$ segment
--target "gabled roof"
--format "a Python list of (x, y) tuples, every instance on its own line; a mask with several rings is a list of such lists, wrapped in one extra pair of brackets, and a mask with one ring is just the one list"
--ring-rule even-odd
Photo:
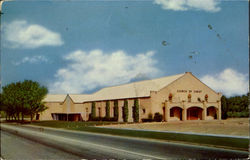
[[(181, 74), (165, 77), (149, 80), (140, 81), (117, 86), (107, 87), (100, 90), (92, 94), (70, 94), (69, 96), (73, 101), (75, 103), (82, 103), (92, 101), (110, 100), (119, 99), (145, 97), (149, 97), (150, 95), (150, 91), (158, 91), (184, 75), (186, 73), (182, 73), (184, 74)], [(67, 95), (63, 95), (47, 95), (45, 99), (44, 98), (44, 102), (64, 102), (65, 99)]]
[(47, 94), (43, 101), (46, 102), (63, 102), (65, 99), (67, 95), (65, 94)]
[(78, 103), (82, 103), (86, 101), (89, 101), (91, 99), (92, 95), (88, 94), (71, 94), (69, 95), (70, 97), (73, 101), (73, 102)]
[(117, 86), (109, 87), (104, 88), (94, 93), (91, 101), (103, 100), (120, 99), (128, 98), (145, 97), (149, 97), (150, 95), (150, 91), (158, 91), (163, 88), (165, 87), (177, 79), (183, 76), (185, 74), (179, 74), (177, 75), (165, 77), (149, 80), (147, 80), (136, 82), (131, 83)]

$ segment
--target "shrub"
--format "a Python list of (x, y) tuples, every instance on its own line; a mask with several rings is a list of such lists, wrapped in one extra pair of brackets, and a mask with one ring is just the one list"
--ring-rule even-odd
[(139, 104), (138, 99), (135, 99), (134, 101), (133, 114), (134, 122), (139, 122)]
[(144, 118), (143, 117), (142, 122), (153, 122), (153, 119), (149, 118)]
[(153, 117), (152, 113), (149, 113), (148, 115), (148, 119), (153, 119)]
[(95, 118), (96, 116), (96, 111), (95, 102), (92, 102), (91, 116), (91, 118)]
[(88, 121), (116, 121), (118, 120), (114, 117), (110, 118), (112, 117), (106, 118), (108, 117), (96, 117), (92, 118), (91, 115), (91, 113)]
[(128, 122), (128, 101), (126, 100), (124, 100), (123, 114), (123, 120), (124, 122)]
[(249, 112), (248, 111), (236, 112), (229, 111), (228, 113), (227, 111), (227, 116), (231, 118), (233, 117), (234, 118), (247, 117), (249, 116)]
[(108, 101), (106, 101), (106, 109), (105, 107), (106, 111), (106, 118), (110, 118), (110, 102)]
[(118, 108), (118, 100), (115, 100), (114, 103), (114, 117), (118, 122), (118, 115), (119, 117), (118, 113), (119, 115)]
[(161, 122), (163, 117), (158, 111), (157, 113), (155, 113), (154, 117), (154, 121), (159, 122)]

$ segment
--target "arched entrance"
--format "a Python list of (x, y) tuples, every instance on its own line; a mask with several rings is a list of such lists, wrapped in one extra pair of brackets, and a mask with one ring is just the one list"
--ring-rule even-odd
[(212, 120), (217, 119), (217, 112), (216, 114), (217, 109), (213, 106), (211, 106), (207, 108), (207, 115), (206, 115), (208, 120)]
[(173, 120), (182, 120), (182, 108), (177, 106), (173, 107), (170, 109), (170, 118), (171, 122)]
[(187, 109), (187, 120), (202, 120), (202, 115), (203, 109), (199, 107), (193, 106), (195, 107), (191, 107)]

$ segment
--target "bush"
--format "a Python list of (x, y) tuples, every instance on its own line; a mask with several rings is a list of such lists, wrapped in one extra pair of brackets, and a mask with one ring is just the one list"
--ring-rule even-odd
[(155, 113), (154, 117), (154, 121), (159, 122), (161, 122), (163, 117), (158, 111), (157, 113)]
[(114, 103), (114, 118), (118, 120), (118, 113), (119, 115), (118, 108), (118, 100), (115, 100)]
[(227, 116), (231, 118), (237, 118), (244, 117), (248, 117), (249, 116), (249, 112), (248, 111), (236, 112), (229, 111), (228, 113), (227, 111)]
[(134, 102), (133, 112), (133, 116), (134, 122), (139, 122), (139, 104), (138, 99), (135, 99)]
[(153, 122), (153, 119), (151, 118), (144, 118), (143, 117), (142, 122)]
[(149, 113), (148, 115), (148, 119), (153, 119), (153, 117), (152, 113)]
[(128, 101), (126, 100), (124, 100), (123, 114), (123, 120), (124, 122), (128, 122)]
[(89, 121), (117, 121), (118, 119), (114, 117), (91, 117), (91, 114), (90, 114), (88, 122)]
[(96, 111), (95, 102), (92, 102), (92, 107), (91, 114), (91, 118), (95, 118), (96, 116)]
[(106, 101), (106, 109), (105, 107), (106, 111), (106, 118), (110, 118), (110, 102), (108, 101)]

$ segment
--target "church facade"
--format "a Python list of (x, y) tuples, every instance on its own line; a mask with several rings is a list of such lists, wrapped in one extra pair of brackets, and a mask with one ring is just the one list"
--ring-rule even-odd
[(82, 94), (76, 95), (72, 94), (62, 95), (49, 95), (44, 99), (45, 105), (49, 108), (40, 114), (39, 115), (39, 120), (55, 120), (84, 121), (88, 121), (90, 113), (92, 112), (92, 103), (95, 102), (95, 107), (96, 117), (105, 117), (106, 113), (106, 102), (109, 101), (110, 105), (110, 117), (114, 117), (114, 102), (118, 100), (118, 121), (121, 122), (123, 121), (122, 109), (124, 105), (124, 101), (128, 100), (128, 122), (134, 122), (133, 113), (134, 101), (137, 99), (139, 103), (139, 122), (158, 112), (163, 115), (163, 121), (176, 121), (199, 120), (208, 120), (221, 119), (221, 93), (216, 92), (203, 83), (190, 72), (185, 73), (151, 80), (146, 80), (122, 85), (104, 88), (92, 94)]

